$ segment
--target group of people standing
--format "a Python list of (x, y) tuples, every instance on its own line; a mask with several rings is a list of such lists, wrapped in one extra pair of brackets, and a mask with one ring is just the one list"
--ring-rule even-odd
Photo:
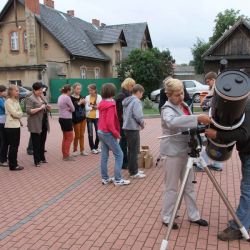
[[(86, 125), (87, 125), (89, 143), (90, 149), (93, 154), (101, 153), (101, 161), (100, 165), (102, 181), (104, 185), (112, 182), (116, 185), (127, 185), (131, 182), (122, 178), (121, 169), (128, 169), (131, 178), (144, 178), (145, 174), (138, 169), (137, 157), (139, 153), (140, 143), (140, 138), (139, 131), (144, 128), (145, 124), (143, 118), (142, 104), (140, 100), (144, 92), (144, 88), (138, 84), (131, 78), (126, 78), (121, 86), (121, 91), (115, 100), (116, 93), (116, 89), (115, 85), (108, 83), (103, 85), (101, 91), (101, 96), (97, 92), (96, 85), (92, 84), (88, 86), (89, 95), (84, 98), (81, 94), (81, 85), (77, 83), (73, 85), (72, 90), (70, 85), (65, 85), (61, 90), (61, 94), (58, 99), (59, 117), (59, 121), (63, 135), (62, 148), (63, 160), (68, 161), (74, 161), (76, 156), (80, 154), (84, 156), (89, 155), (84, 148), (84, 136)], [(114, 177), (109, 177), (108, 170), (108, 165), (109, 151), (113, 152), (115, 158)], [(74, 139), (72, 155), (70, 152), (70, 147)], [(80, 153), (78, 150), (78, 145), (80, 145)], [(99, 140), (101, 143), (101, 147), (99, 147)]]
[[(63, 160), (68, 161), (75, 161), (74, 157), (79, 156), (77, 155), (87, 156), (88, 154), (84, 147), (84, 137), (86, 126), (87, 125), (89, 143), (92, 154), (97, 154), (101, 152), (101, 149), (99, 148), (98, 125), (99, 115), (98, 106), (102, 99), (100, 95), (97, 93), (97, 89), (95, 84), (90, 84), (88, 87), (89, 95), (84, 98), (81, 94), (82, 88), (81, 83), (75, 83), (71, 89), (71, 85), (65, 85), (61, 90), (61, 94), (58, 99), (59, 121), (63, 135), (62, 148)], [(73, 141), (73, 154), (70, 153), (70, 148)], [(94, 137), (94, 129), (95, 131), (95, 140)]]
[[(9, 86), (8, 90), (6, 93), (7, 88), (1, 84), (0, 89), (0, 131), (0, 166), (9, 167), (10, 170), (15, 171), (23, 170), (25, 168), (19, 165), (17, 159), (19, 144), (20, 144), (21, 126), (23, 126), (21, 119), (23, 115), (23, 112), (19, 102), (19, 90), (18, 86), (14, 85)], [(45, 97), (43, 95), (43, 83), (37, 82), (32, 85), (33, 90), (26, 98), (25, 103), (25, 107), (27, 114), (27, 125), (31, 136), (31, 140), (33, 147), (34, 166), (39, 167), (41, 163), (47, 163), (45, 156), (45, 144), (47, 136), (47, 132), (49, 131), (49, 124), (48, 113), (51, 108), (48, 104)]]

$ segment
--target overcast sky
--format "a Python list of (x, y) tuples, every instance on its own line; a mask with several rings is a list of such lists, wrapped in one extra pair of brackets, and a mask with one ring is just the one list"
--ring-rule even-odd
[[(155, 0), (151, 1), (145, 0), (128, 0), (124, 1), (116, 0), (55, 0), (55, 8), (64, 12), (71, 9), (75, 10), (75, 16), (87, 21), (91, 22), (92, 18), (97, 18), (102, 22), (108, 24), (115, 24), (139, 22), (146, 22), (148, 23), (151, 36), (154, 46), (163, 49), (168, 48), (178, 63), (188, 63), (192, 58), (190, 47), (196, 42), (197, 36), (206, 40), (212, 35), (214, 24), (214, 20), (218, 12), (223, 11), (228, 8), (232, 8), (236, 10), (240, 10), (243, 15), (250, 16), (250, 0), (187, 0)], [(0, 8), (1, 10), (8, 0), (0, 0)], [(43, 4), (43, 0), (39, 1)]]

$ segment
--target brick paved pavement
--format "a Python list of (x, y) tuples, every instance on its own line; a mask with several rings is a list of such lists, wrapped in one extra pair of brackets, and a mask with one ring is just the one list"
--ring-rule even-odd
[[(32, 158), (25, 153), (28, 138), (27, 127), (22, 128), (22, 139), (19, 154), (20, 164), (25, 166), (25, 170), (18, 172), (11, 172), (4, 168), (0, 168), (1, 191), (0, 196), (1, 207), (0, 212), (0, 249), (116, 249), (159, 249), (161, 241), (165, 237), (166, 229), (161, 223), (160, 217), (163, 174), (162, 167), (146, 170), (147, 178), (143, 180), (132, 180), (131, 185), (126, 187), (102, 186), (98, 170), (99, 160), (99, 155), (90, 155), (86, 157), (78, 156), (76, 162), (62, 162), (60, 152), (61, 132), (56, 118), (54, 116), (51, 122), (52, 132), (49, 134), (46, 147), (48, 151), (47, 156), (48, 163), (39, 168), (34, 168)], [(215, 190), (205, 174), (198, 172), (197, 177), (198, 204), (203, 218), (208, 219), (210, 223), (210, 228), (200, 228), (188, 222), (184, 203), (182, 207), (177, 222), (181, 224), (181, 228), (172, 232), (169, 249), (182, 250), (202, 249), (215, 250), (238, 249), (245, 250), (250, 249), (250, 244), (242, 240), (228, 243), (217, 241), (216, 237), (217, 231), (225, 228), (227, 220), (230, 216)], [(237, 205), (239, 195), (240, 167), (238, 156), (235, 152), (233, 158), (227, 162), (224, 171), (215, 175), (233, 206)], [(159, 143), (156, 138), (160, 133), (160, 119), (147, 119), (147, 127), (142, 133), (142, 144), (150, 145), (155, 157), (158, 155)], [(125, 171), (123, 176), (128, 177)]]

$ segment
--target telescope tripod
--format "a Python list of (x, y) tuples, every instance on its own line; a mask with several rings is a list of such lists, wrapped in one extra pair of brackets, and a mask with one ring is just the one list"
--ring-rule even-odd
[(248, 233), (246, 229), (242, 224), (234, 211), (233, 207), (232, 207), (217, 181), (211, 172), (203, 158), (199, 156), (200, 157), (192, 157), (192, 153), (191, 155), (188, 159), (184, 176), (177, 198), (170, 221), (168, 224), (168, 227), (166, 237), (162, 242), (160, 249), (161, 250), (167, 250), (169, 239), (169, 238), (176, 215), (181, 202), (184, 191), (185, 186), (191, 169), (192, 169), (193, 165), (193, 163), (197, 162), (201, 164), (202, 167), (206, 173), (219, 194), (234, 220), (238, 226), (244, 238), (249, 241), (250, 238)]

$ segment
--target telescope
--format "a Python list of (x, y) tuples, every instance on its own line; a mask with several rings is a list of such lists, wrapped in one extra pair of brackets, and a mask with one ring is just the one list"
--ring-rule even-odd
[[(245, 73), (241, 71), (233, 70), (229, 70), (223, 72), (217, 77), (211, 107), (209, 111), (209, 115), (212, 119), (212, 123), (211, 127), (217, 130), (228, 131), (236, 129), (244, 122), (245, 116), (244, 112), (247, 100), (249, 96), (250, 92), (250, 81), (249, 76)], [(235, 143), (237, 142), (233, 141), (226, 144), (222, 141), (217, 139), (213, 140), (209, 138), (208, 139), (206, 150), (207, 155), (213, 160), (218, 161), (226, 161), (231, 157)]]

